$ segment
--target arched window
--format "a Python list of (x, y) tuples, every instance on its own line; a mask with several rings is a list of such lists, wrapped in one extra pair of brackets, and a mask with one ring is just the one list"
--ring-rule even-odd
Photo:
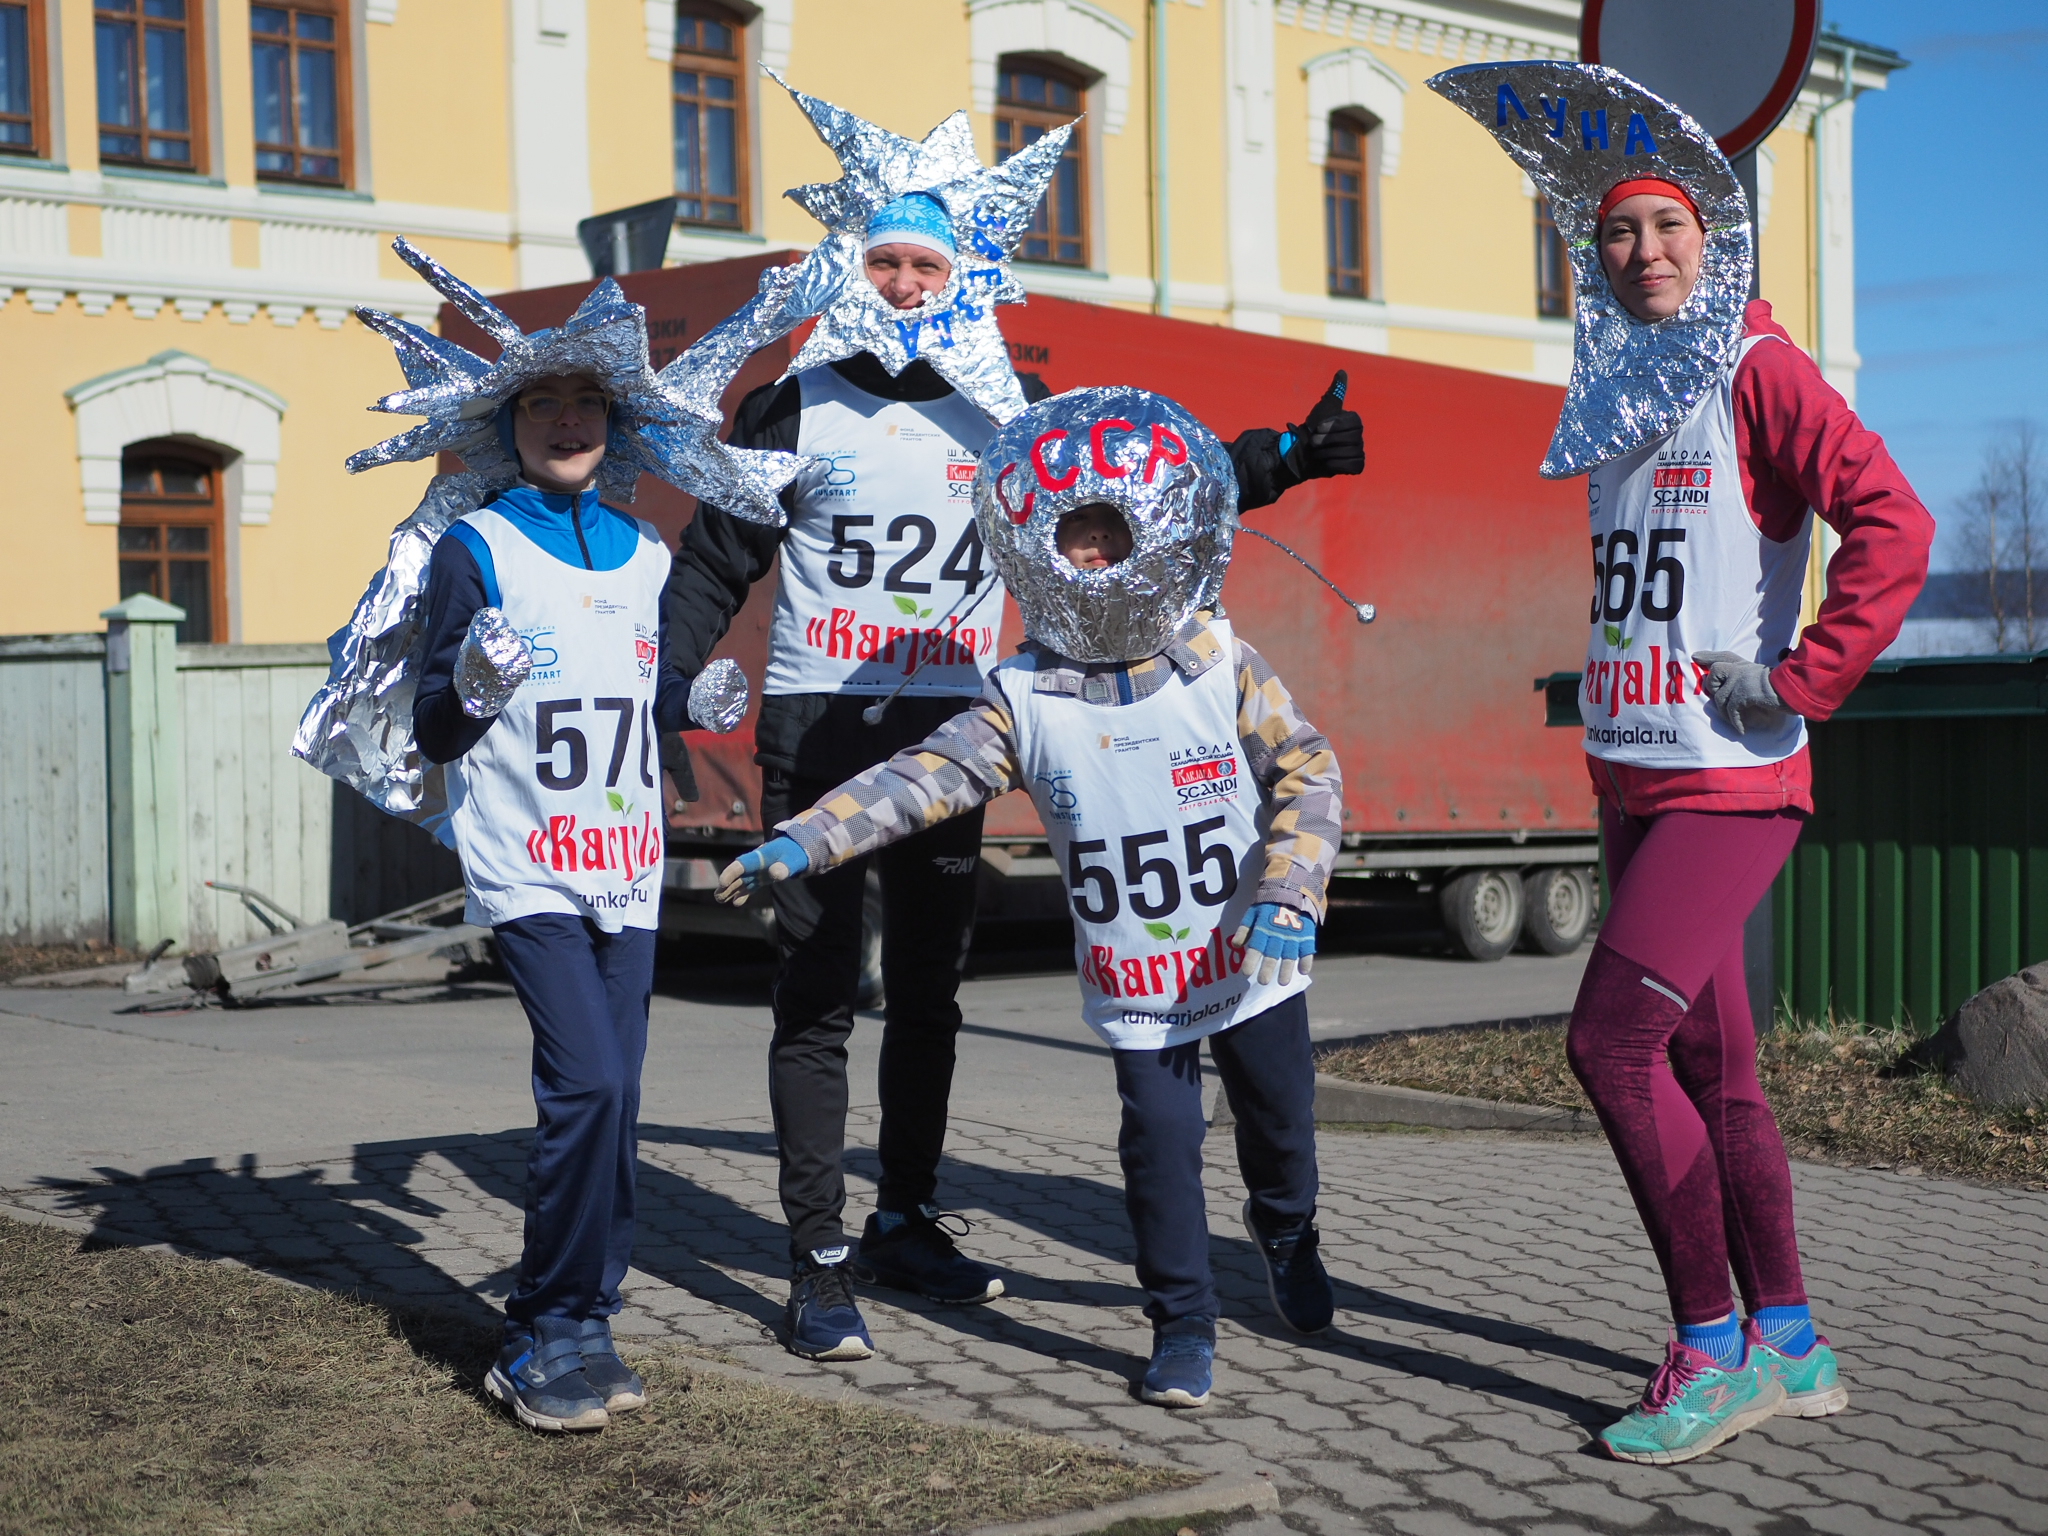
[(1539, 196), (1535, 200), (1535, 221), (1537, 312), (1541, 317), (1566, 318), (1572, 315), (1572, 274), (1565, 243), (1545, 199)]
[(171, 440), (136, 443), (122, 453), (120, 520), (117, 538), (120, 598), (144, 592), (185, 609), (187, 618), (176, 627), (179, 642), (208, 643), (228, 633), (220, 467), (216, 457), (192, 445)]
[[(1049, 130), (1070, 122), (1082, 113), (1085, 85), (1078, 75), (1047, 62), (1008, 57), (1000, 62), (994, 123), (997, 160), (1005, 160), (1037, 141)], [(1072, 135), (1031, 227), (1017, 248), (1018, 259), (1086, 267), (1088, 263), (1086, 144), (1082, 133)]]
[(745, 103), (743, 79), (744, 25), (735, 12), (706, 0), (679, 0), (676, 11), (672, 90), (674, 159), (677, 218), (682, 222), (731, 229), (743, 229), (747, 221)]
[(1332, 113), (1329, 122), (1329, 145), (1323, 168), (1327, 282), (1330, 295), (1367, 298), (1371, 292), (1371, 135), (1377, 124), (1355, 111)]

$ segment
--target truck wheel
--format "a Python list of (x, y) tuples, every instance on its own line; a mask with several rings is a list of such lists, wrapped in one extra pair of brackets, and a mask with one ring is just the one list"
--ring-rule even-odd
[(1596, 905), (1590, 870), (1551, 865), (1534, 873), (1524, 880), (1525, 908), (1522, 924), (1523, 947), (1533, 952), (1556, 956), (1572, 953), (1582, 944), (1590, 928)]
[(1487, 869), (1467, 872), (1445, 883), (1440, 897), (1444, 922), (1459, 950), (1474, 960), (1491, 962), (1501, 959), (1514, 947), (1522, 927), (1523, 894), (1520, 876), (1512, 870)]
[(863, 897), (860, 974), (856, 994), (856, 1005), (863, 1009), (880, 1009), (885, 1002), (881, 960), (883, 921), (882, 896), (878, 874), (871, 868), (867, 873)]

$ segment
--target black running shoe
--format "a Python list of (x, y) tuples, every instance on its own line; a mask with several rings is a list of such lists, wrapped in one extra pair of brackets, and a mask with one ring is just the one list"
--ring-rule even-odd
[(530, 1428), (551, 1432), (604, 1429), (609, 1420), (605, 1401), (584, 1375), (579, 1324), (565, 1319), (539, 1319), (536, 1334), (511, 1334), (484, 1382), (488, 1394), (512, 1409), (519, 1421)]
[(1250, 1200), (1241, 1209), (1245, 1227), (1264, 1260), (1274, 1311), (1288, 1327), (1301, 1334), (1317, 1334), (1328, 1328), (1334, 1317), (1334, 1289), (1318, 1254), (1318, 1233), (1312, 1219), (1304, 1222), (1297, 1231), (1274, 1239), (1263, 1234), (1254, 1218)]
[(608, 1413), (615, 1414), (644, 1407), (647, 1401), (645, 1382), (620, 1357), (612, 1338), (609, 1318), (593, 1317), (583, 1321), (580, 1341), (585, 1376), (594, 1391), (603, 1401)]
[(868, 1359), (874, 1352), (872, 1341), (855, 1301), (850, 1271), (853, 1247), (843, 1244), (811, 1251), (799, 1264), (793, 1275), (787, 1312), (790, 1352), (811, 1360), (832, 1361)]
[[(860, 1242), (859, 1263), (877, 1285), (914, 1292), (934, 1301), (959, 1304), (986, 1302), (1003, 1294), (1003, 1283), (990, 1268), (960, 1254), (953, 1239), (972, 1231), (972, 1223), (965, 1217), (927, 1203), (906, 1214), (902, 1222), (886, 1233), (880, 1230), (879, 1214), (869, 1217)], [(948, 1221), (960, 1223), (956, 1230), (943, 1224)]]

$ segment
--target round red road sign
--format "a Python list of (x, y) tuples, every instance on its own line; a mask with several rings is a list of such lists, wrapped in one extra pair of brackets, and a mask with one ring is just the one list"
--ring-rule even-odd
[(1616, 0), (1585, 0), (1580, 29), (1581, 60), (1612, 67), (1679, 106), (1713, 135), (1731, 161), (1759, 145), (1790, 109), (1807, 75), (1819, 32), (1820, 0)]

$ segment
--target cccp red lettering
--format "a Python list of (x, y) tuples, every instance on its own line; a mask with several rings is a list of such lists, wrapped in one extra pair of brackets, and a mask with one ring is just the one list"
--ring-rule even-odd
[(1107, 478), (1120, 478), (1129, 475), (1129, 468), (1115, 465), (1107, 456), (1104, 438), (1112, 430), (1126, 433), (1136, 431), (1135, 425), (1128, 421), (1116, 418), (1107, 418), (1096, 423), (1090, 430), (1090, 444), (1093, 467), (1098, 475)]
[(1152, 482), (1158, 465), (1162, 460), (1172, 466), (1184, 465), (1188, 459), (1188, 449), (1183, 439), (1166, 426), (1155, 423), (1151, 429), (1151, 447), (1146, 462), (1142, 481), (1148, 484)]
[[(1062, 429), (1053, 429), (1039, 436), (1031, 448), (1030, 459), (1041, 486), (1050, 491), (1065, 491), (1077, 482), (1080, 472), (1078, 464), (1069, 467), (1063, 476), (1055, 477), (1048, 467), (1044, 456), (1046, 448), (1052, 443), (1065, 440), (1069, 434)], [(1183, 462), (1186, 453), (1183, 447)]]

